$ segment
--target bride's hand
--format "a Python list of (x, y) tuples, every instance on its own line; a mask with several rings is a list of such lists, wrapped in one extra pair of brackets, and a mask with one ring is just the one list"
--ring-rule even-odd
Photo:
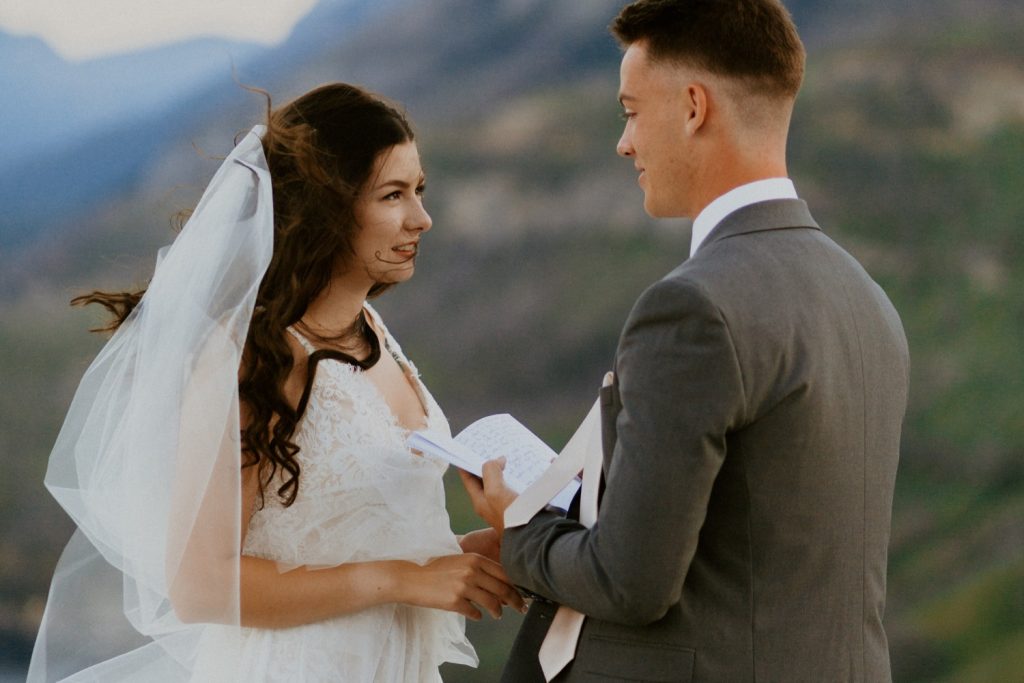
[(458, 541), (461, 548), (464, 553), (475, 553), (483, 556), (493, 561), (500, 563), (500, 536), (494, 528), (490, 527), (473, 531), (459, 537)]
[(496, 620), (501, 617), (502, 605), (508, 605), (520, 611), (524, 609), (525, 604), (518, 592), (510, 583), (501, 566), (488, 558), (475, 554), (462, 554), (437, 558), (422, 566), (410, 564), (407, 568), (408, 575), (399, 578), (407, 593), (400, 602), (457, 612), (473, 620), (481, 620), (482, 614), (475, 605), (485, 608)]

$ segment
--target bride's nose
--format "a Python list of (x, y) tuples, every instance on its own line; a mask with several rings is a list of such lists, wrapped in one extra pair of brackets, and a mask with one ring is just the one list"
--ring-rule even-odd
[(416, 203), (416, 208), (408, 218), (406, 226), (408, 230), (420, 232), (425, 232), (430, 230), (432, 226), (432, 220), (429, 214), (426, 210), (421, 201)]

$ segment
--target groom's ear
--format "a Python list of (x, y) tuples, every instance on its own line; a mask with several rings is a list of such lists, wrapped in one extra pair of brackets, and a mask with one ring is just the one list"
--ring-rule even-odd
[(708, 113), (709, 97), (706, 86), (698, 82), (691, 82), (686, 85), (681, 101), (684, 108), (684, 132), (691, 137), (697, 133), (704, 124)]

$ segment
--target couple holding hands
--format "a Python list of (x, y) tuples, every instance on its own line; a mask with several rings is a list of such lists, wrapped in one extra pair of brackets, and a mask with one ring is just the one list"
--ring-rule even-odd
[[(410, 452), (406, 437), (416, 429), (450, 432), (442, 411), (368, 299), (412, 277), (420, 242), (432, 227), (423, 203), (424, 179), (412, 128), (401, 113), (371, 93), (342, 83), (322, 86), (277, 109), (240, 141), (214, 177), (180, 236), (163, 252), (146, 292), (91, 293), (78, 301), (103, 304), (114, 314), (112, 338), (83, 378), (50, 460), (46, 485), (79, 526), (58, 565), (31, 666), (29, 681), (438, 681), (442, 662), (477, 663), (462, 620), (509, 607), (527, 612), (503, 673), (503, 681), (889, 681), (890, 666), (883, 620), (891, 505), (908, 384), (907, 344), (895, 309), (858, 263), (820, 230), (787, 176), (785, 151), (791, 113), (803, 77), (804, 51), (788, 12), (777, 0), (640, 0), (625, 7), (611, 25), (623, 49), (619, 96), (626, 122), (616, 152), (634, 163), (650, 216), (694, 219), (689, 258), (642, 293), (625, 323), (600, 399), (600, 445), (568, 514), (549, 508), (506, 525), (505, 512), (517, 497), (503, 482), (501, 461), (485, 464), (483, 480), (462, 474), (473, 505), (489, 527), (457, 538), (450, 529), (442, 484), (445, 462)], [(101, 625), (82, 593), (106, 582), (124, 595)]]

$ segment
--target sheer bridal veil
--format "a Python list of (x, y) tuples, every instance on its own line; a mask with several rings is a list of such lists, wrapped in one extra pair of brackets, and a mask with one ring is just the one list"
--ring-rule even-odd
[(273, 215), (271, 182), (260, 139), (265, 129), (258, 125), (243, 138), (216, 172), (189, 221), (170, 247), (163, 250), (147, 293), (85, 373), (51, 455), (45, 484), (78, 527), (57, 565), (29, 671), (28, 681), (193, 681), (192, 672), (207, 623), (239, 626), (240, 466), (238, 370), (257, 291), (273, 252)]

